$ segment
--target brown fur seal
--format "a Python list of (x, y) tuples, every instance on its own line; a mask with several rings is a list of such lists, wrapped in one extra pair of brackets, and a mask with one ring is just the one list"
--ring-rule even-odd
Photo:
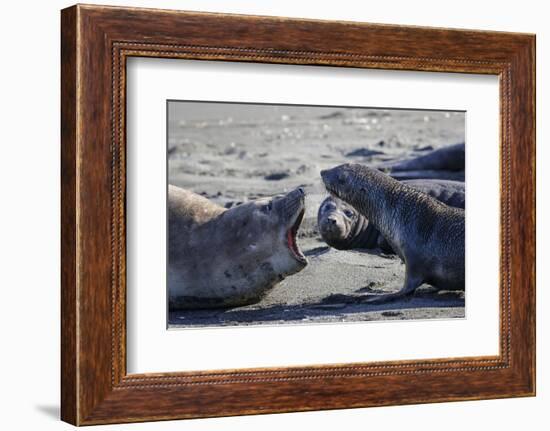
[[(393, 253), (392, 249), (372, 223), (371, 223), (352, 206), (333, 196), (329, 196), (320, 205), (318, 213), (318, 229), (325, 242), (332, 247), (340, 250), (380, 248), (384, 253)], [(465, 209), (465, 186), (463, 182), (426, 179), (424, 180), (404, 180), (403, 183), (431, 196), (450, 206)]]
[(304, 193), (302, 189), (297, 189), (283, 196), (259, 199), (228, 209), (218, 206), (207, 199), (189, 191), (170, 185), (168, 191), (168, 279), (170, 309), (233, 307), (257, 302), (272, 288), (284, 278), (301, 270), (308, 264), (296, 243), (296, 234), (304, 214)]
[(321, 172), (322, 179), (328, 191), (354, 207), (378, 229), (405, 264), (406, 268), (405, 282), (401, 290), (395, 293), (370, 296), (366, 298), (365, 302), (383, 302), (409, 294), (422, 284), (427, 283), (437, 288), (449, 290), (464, 289), (465, 279), (465, 215), (464, 210), (447, 206), (432, 197), (398, 181), (375, 169), (356, 164), (345, 164)]

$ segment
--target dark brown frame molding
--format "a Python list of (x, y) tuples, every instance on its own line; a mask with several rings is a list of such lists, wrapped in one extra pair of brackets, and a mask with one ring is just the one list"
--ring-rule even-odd
[[(535, 395), (535, 35), (414, 27), (159, 10), (77, 5), (62, 11), (61, 42), (62, 232), (61, 419), (77, 425), (360, 407)], [(278, 368), (147, 374), (126, 374), (125, 269), (125, 135), (126, 59), (131, 56), (387, 69), (492, 74), (500, 77), (501, 176), (500, 351), (498, 356)]]

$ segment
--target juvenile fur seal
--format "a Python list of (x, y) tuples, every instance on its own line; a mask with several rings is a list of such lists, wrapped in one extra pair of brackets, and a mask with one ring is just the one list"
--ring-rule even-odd
[(232, 307), (257, 302), (272, 288), (284, 278), (301, 270), (308, 264), (306, 259), (296, 244), (296, 234), (304, 214), (304, 192), (300, 187), (283, 196), (259, 199), (227, 209), (217, 205), (205, 198), (189, 191), (170, 185), (168, 191), (168, 234), (169, 238), (168, 253), (168, 276), (169, 304), (171, 309)]
[[(351, 205), (333, 196), (328, 196), (321, 204), (318, 211), (318, 226), (321, 236), (327, 244), (336, 249), (345, 250), (361, 248), (366, 249), (378, 248), (387, 253), (393, 253), (392, 249), (375, 227)], [(465, 209), (465, 186), (463, 182), (425, 179), (427, 180), (408, 180), (401, 182), (433, 197), (450, 206)]]
[(423, 283), (428, 283), (437, 288), (449, 290), (464, 289), (465, 277), (465, 219), (464, 210), (447, 206), (434, 198), (396, 180), (377, 170), (356, 164), (345, 164), (321, 172), (322, 179), (328, 191), (354, 207), (379, 230), (405, 264), (406, 270), (405, 281), (402, 289), (395, 293), (370, 296), (364, 302), (385, 302), (411, 293)]

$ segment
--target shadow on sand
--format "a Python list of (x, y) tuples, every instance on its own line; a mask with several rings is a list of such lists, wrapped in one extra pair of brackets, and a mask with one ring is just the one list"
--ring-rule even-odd
[[(376, 320), (375, 315), (381, 314), (386, 317), (400, 319), (403, 315), (403, 311), (410, 309), (464, 307), (464, 298), (455, 292), (439, 292), (419, 290), (413, 296), (382, 304), (367, 304), (363, 302), (365, 295), (358, 294), (342, 295), (332, 295), (317, 302), (289, 305), (279, 305), (258, 309), (251, 309), (189, 310), (173, 311), (169, 313), (169, 324), (188, 327), (201, 326), (221, 325), (234, 326), (240, 324), (285, 322), (297, 323), (321, 316), (325, 316), (332, 321), (340, 321), (351, 315), (359, 313), (365, 314), (361, 320)], [(373, 313), (372, 319), (369, 319), (368, 313)]]

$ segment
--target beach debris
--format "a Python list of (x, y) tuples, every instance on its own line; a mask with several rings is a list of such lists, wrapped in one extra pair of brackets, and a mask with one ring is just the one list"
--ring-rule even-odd
[(372, 156), (384, 154), (385, 153), (377, 150), (373, 150), (366, 148), (361, 148), (352, 151), (345, 154), (346, 157), (372, 157)]
[(223, 151), (223, 155), (232, 155), (237, 153), (238, 151), (237, 147), (235, 142), (231, 142), (227, 148)]
[(336, 111), (334, 112), (322, 115), (316, 118), (325, 120), (330, 119), (335, 119), (342, 118), (344, 115), (345, 114), (341, 111)]
[(278, 181), (283, 179), (289, 177), (289, 173), (287, 172), (282, 171), (280, 172), (275, 172), (264, 176), (264, 179), (270, 181)]
[(295, 173), (298, 175), (306, 173), (308, 170), (309, 172), (309, 167), (307, 165), (303, 164), (302, 163), (295, 171)]

